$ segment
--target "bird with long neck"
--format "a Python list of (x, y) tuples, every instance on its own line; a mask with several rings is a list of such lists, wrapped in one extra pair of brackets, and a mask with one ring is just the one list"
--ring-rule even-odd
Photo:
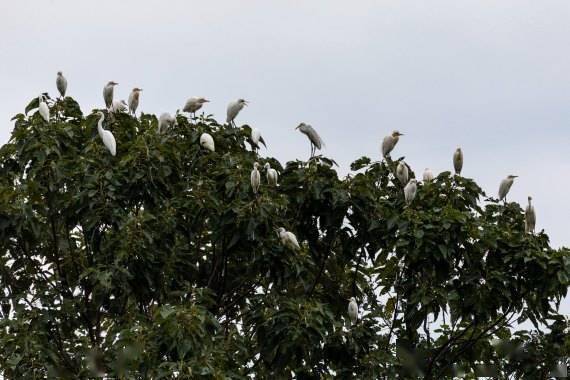
[(63, 75), (61, 71), (60, 70), (57, 74), (56, 82), (56, 86), (60, 94), (62, 99), (65, 97), (67, 86), (67, 80)]
[(234, 126), (235, 128), (235, 119), (239, 112), (247, 105), (248, 105), (248, 101), (247, 101), (243, 99), (238, 99), (238, 100), (230, 102), (227, 108), (227, 120), (226, 118), (227, 123)]
[(108, 149), (112, 156), (116, 156), (116, 141), (113, 135), (110, 131), (103, 129), (103, 122), (105, 118), (104, 113), (100, 111), (96, 113), (100, 118), (98, 122), (98, 133), (104, 144), (107, 149)]
[(140, 92), (144, 90), (140, 89), (142, 88), (134, 87), (129, 96), (128, 101), (129, 113), (130, 113), (134, 116), (136, 115), (136, 111), (138, 107), (139, 103)]
[(499, 200), (504, 200), (506, 204), (507, 200), (507, 195), (512, 185), (513, 185), (514, 179), (518, 177), (517, 175), (508, 175), (506, 178), (501, 181), (498, 194), (499, 198)]
[(532, 204), (532, 197), (528, 195), (528, 204), (525, 210), (525, 232), (528, 233), (534, 233), (535, 229), (536, 221), (536, 215), (534, 207)]
[(109, 81), (104, 87), (103, 92), (104, 101), (107, 108), (108, 109), (112, 108), (111, 107), (113, 102), (114, 86), (118, 85), (119, 84), (113, 81)]
[(391, 152), (399, 141), (399, 137), (405, 135), (394, 129), (392, 133), (384, 138), (381, 146), (382, 156), (386, 158)]
[(50, 113), (49, 108), (47, 104), (44, 99), (45, 98), (43, 94), (38, 97), (39, 112), (42, 118), (48, 123), (49, 123), (50, 117)]

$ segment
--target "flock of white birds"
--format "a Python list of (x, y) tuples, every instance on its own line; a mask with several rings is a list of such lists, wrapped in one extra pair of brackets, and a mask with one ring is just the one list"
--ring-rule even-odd
[[(110, 80), (103, 88), (103, 96), (106, 108), (110, 113), (128, 112), (135, 117), (142, 89), (134, 87), (129, 96), (128, 101), (114, 99), (114, 87), (119, 84)], [(409, 177), (408, 165), (404, 161), (399, 161), (396, 167), (395, 176), (403, 187), (404, 198), (407, 205), (411, 205), (417, 193), (417, 180)], [(311, 148), (311, 157), (324, 146), (323, 140), (311, 125), (301, 122), (296, 128), (309, 139)], [(103, 124), (105, 117), (104, 112), (98, 111), (98, 133), (105, 146), (114, 157), (116, 153), (116, 141), (111, 131), (103, 129)], [(242, 98), (228, 103), (226, 121), (230, 126), (237, 127), (235, 119), (248, 102)], [(282, 245), (294, 251), (301, 249), (295, 234), (281, 227), (276, 230)], [(384, 138), (381, 145), (382, 156), (387, 159), (403, 134), (396, 130)], [(181, 110), (195, 117), (195, 113), (210, 101), (203, 97), (190, 97)], [(536, 222), (536, 215), (530, 195), (525, 212), (525, 232), (534, 233)], [(514, 182), (516, 175), (508, 175), (500, 184), (498, 193), (499, 199), (505, 201), (508, 193)], [(261, 183), (261, 174), (259, 170), (260, 164), (255, 161), (250, 178), (253, 193), (257, 196)], [(158, 133), (162, 132), (171, 127), (176, 125), (176, 118), (167, 113), (162, 113), (158, 120)], [(38, 112), (48, 124), (50, 120), (50, 111), (44, 95), (39, 95), (38, 100)], [(267, 163), (264, 167), (268, 184), (272, 186), (278, 186), (278, 172)], [(463, 165), (463, 153), (461, 148), (457, 148), (453, 155), (453, 164), (456, 175), (460, 175)], [(358, 321), (358, 305), (355, 298), (351, 297), (349, 301), (348, 310), (349, 319), (353, 325)], [(215, 145), (213, 137), (207, 133), (203, 133), (200, 137), (200, 145), (208, 151), (215, 152)], [(250, 135), (253, 149), (259, 149), (260, 143), (266, 146), (265, 142), (259, 130), (252, 127)], [(57, 72), (56, 86), (63, 99), (67, 90), (67, 80), (61, 72)], [(427, 167), (423, 174), (423, 182), (431, 182), (434, 178), (434, 173)]]

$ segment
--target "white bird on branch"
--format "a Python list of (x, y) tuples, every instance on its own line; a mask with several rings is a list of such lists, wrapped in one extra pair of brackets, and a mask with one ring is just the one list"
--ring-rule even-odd
[(234, 121), (239, 112), (247, 105), (248, 105), (248, 101), (247, 101), (243, 99), (238, 99), (238, 100), (230, 102), (227, 108), (227, 117), (226, 122), (231, 125), (232, 123), (235, 127), (235, 121)]
[(211, 152), (215, 152), (215, 148), (214, 141), (213, 137), (209, 134), (207, 133), (203, 133), (200, 137), (200, 144), (202, 147), (207, 149), (211, 151)]
[(433, 172), (428, 168), (426, 168), (423, 173), (423, 181), (425, 182), (429, 182), (433, 180), (434, 178)]
[(313, 127), (310, 125), (302, 122), (294, 129), (298, 129), (299, 131), (307, 136), (310, 142), (311, 150), (310, 157), (313, 157), (317, 149), (321, 150), (324, 145), (324, 143), (322, 139)]
[(165, 112), (161, 114), (158, 120), (158, 133), (166, 132), (170, 127), (177, 125), (177, 123), (176, 118)]
[(253, 170), (251, 171), (250, 180), (253, 193), (257, 195), (261, 182), (261, 178), (260, 173), (258, 169), (259, 165), (256, 161), (253, 166)]
[(61, 71), (60, 70), (57, 74), (56, 82), (56, 86), (61, 96), (61, 98), (64, 98), (66, 93), (67, 87), (67, 80), (63, 75)]
[(417, 183), (416, 179), (411, 179), (406, 186), (405, 185), (404, 192), (405, 200), (408, 205), (410, 205), (414, 199), (416, 195), (417, 189)]
[(505, 204), (507, 202), (506, 197), (512, 185), (513, 185), (514, 179), (518, 177), (519, 176), (514, 175), (510, 175), (501, 181), (498, 194), (499, 198), (499, 200), (505, 200)]
[(401, 185), (404, 186), (408, 183), (409, 175), (408, 168), (406, 164), (402, 161), (400, 161), (397, 166), (396, 171), (396, 176), (398, 179)]
[(140, 92), (143, 91), (142, 89), (135, 87), (131, 92), (129, 96), (128, 101), (129, 112), (134, 116), (136, 116), (136, 111), (138, 107), (139, 103)]
[(275, 186), (277, 186), (278, 182), (278, 173), (275, 169), (271, 168), (269, 163), (265, 163), (264, 168), (266, 169), (267, 175), (266, 173), (268, 184)]
[(358, 319), (358, 305), (355, 299), (355, 297), (351, 297), (349, 301), (348, 308), (348, 314), (352, 325), (356, 324), (356, 323)]
[(210, 101), (203, 97), (190, 97), (186, 102), (182, 110), (184, 112), (192, 113), (194, 117), (195, 116), (195, 112), (199, 110), (206, 103)]
[(109, 109), (110, 109), (113, 103), (114, 90), (114, 86), (118, 85), (119, 84), (113, 81), (109, 81), (104, 87), (103, 92), (103, 96), (105, 104), (108, 110)]
[(103, 122), (105, 117), (102, 111), (97, 112), (100, 118), (98, 122), (98, 133), (102, 140), (106, 148), (108, 149), (112, 156), (116, 156), (116, 141), (113, 135), (110, 131), (103, 129)]
[(536, 221), (536, 215), (534, 207), (531, 202), (532, 202), (532, 197), (528, 195), (528, 204), (525, 210), (525, 231), (528, 233), (534, 233), (535, 229)]
[(291, 232), (284, 229), (286, 228), (280, 227), (277, 231), (282, 245), (294, 251), (298, 251), (301, 248), (298, 242), (296, 236)]
[(462, 151), (460, 147), (458, 147), (454, 153), (453, 157), (453, 161), (455, 172), (456, 175), (460, 175), (462, 170), (463, 164), (463, 155)]
[(394, 148), (398, 142), (400, 136), (403, 136), (403, 134), (396, 130), (392, 132), (392, 134), (387, 136), (383, 139), (381, 147), (382, 155), (383, 157), (387, 157), (391, 152)]
[(44, 120), (48, 123), (49, 123), (50, 117), (50, 113), (49, 108), (47, 104), (44, 100), (44, 96), (43, 94), (38, 97), (39, 109), (39, 113)]

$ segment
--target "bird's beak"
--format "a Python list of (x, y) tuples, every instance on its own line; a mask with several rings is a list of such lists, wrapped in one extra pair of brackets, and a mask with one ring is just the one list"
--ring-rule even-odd
[(210, 102), (210, 100), (206, 99), (204, 99), (203, 102)]

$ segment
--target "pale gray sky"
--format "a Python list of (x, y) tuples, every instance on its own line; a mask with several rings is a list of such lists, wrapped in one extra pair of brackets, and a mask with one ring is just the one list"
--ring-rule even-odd
[(109, 79), (119, 82), (115, 97), (126, 99), (132, 86), (144, 87), (139, 110), (149, 113), (174, 112), (191, 95), (204, 95), (213, 101), (204, 108), (223, 120), (227, 103), (239, 96), (252, 101), (237, 120), (260, 128), (269, 146), (268, 154), (285, 161), (309, 155), (306, 139), (293, 129), (300, 121), (312, 123), (327, 143), (325, 154), (336, 159), (343, 168), (363, 154), (378, 159), (380, 138), (396, 128), (406, 133), (396, 149), (418, 173), (428, 166), (436, 172), (450, 169), (453, 150), (461, 145), (465, 156), (464, 175), (476, 179), (489, 194), (496, 195), (500, 180), (509, 173), (521, 175), (511, 190), (510, 199), (525, 203), (528, 194), (534, 197), (538, 218), (537, 227), (547, 229), (554, 246), (570, 245), (567, 220), (570, 210), (568, 192), (570, 165), (570, 75), (570, 4), (567, 0), (437, 1), (251, 1), (134, 1), (21, 0), (0, 2), (0, 77), (2, 100), (0, 107), (0, 144), (8, 140), (12, 127), (9, 118), (22, 110), (29, 100), (44, 90), (55, 96), (55, 73), (61, 69), (69, 80), (68, 94), (78, 100), (86, 112), (102, 105), (102, 87)]

